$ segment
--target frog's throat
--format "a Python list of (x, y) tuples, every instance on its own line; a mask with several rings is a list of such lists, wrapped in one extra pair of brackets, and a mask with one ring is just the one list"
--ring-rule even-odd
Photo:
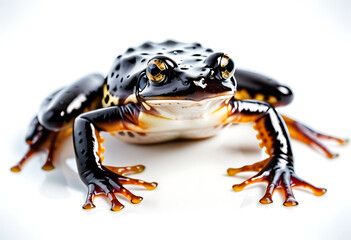
[(157, 116), (169, 119), (179, 120), (192, 119), (198, 119), (205, 118), (217, 111), (225, 106), (228, 106), (230, 99), (234, 97), (230, 93), (218, 96), (204, 99), (199, 101), (180, 99), (160, 99), (146, 100), (145, 102), (149, 107), (157, 112)]

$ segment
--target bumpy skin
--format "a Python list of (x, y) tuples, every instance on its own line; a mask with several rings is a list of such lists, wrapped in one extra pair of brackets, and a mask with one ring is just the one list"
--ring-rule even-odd
[(20, 171), (23, 164), (32, 154), (43, 149), (48, 151), (48, 158), (43, 168), (48, 170), (53, 168), (53, 155), (55, 148), (63, 136), (71, 132), (73, 123), (73, 137), (79, 175), (88, 188), (87, 198), (83, 207), (87, 209), (94, 207), (93, 200), (96, 195), (103, 194), (111, 200), (112, 210), (119, 210), (123, 207), (114, 194), (119, 193), (130, 199), (131, 203), (139, 203), (143, 198), (134, 195), (123, 186), (128, 184), (139, 185), (151, 190), (157, 187), (157, 183), (134, 179), (124, 176), (130, 173), (137, 173), (144, 170), (144, 166), (115, 167), (102, 165), (104, 150), (99, 132), (104, 131), (109, 132), (121, 140), (133, 143), (156, 143), (180, 138), (195, 139), (210, 137), (218, 133), (221, 129), (230, 124), (253, 122), (261, 141), (260, 146), (265, 148), (269, 158), (252, 165), (228, 169), (228, 174), (233, 175), (245, 171), (259, 171), (255, 176), (242, 183), (233, 186), (234, 190), (239, 191), (249, 184), (262, 181), (267, 182), (268, 188), (260, 203), (271, 203), (273, 193), (276, 188), (282, 188), (285, 195), (284, 205), (289, 206), (297, 205), (291, 187), (299, 186), (309, 188), (316, 195), (323, 195), (326, 190), (322, 188), (317, 188), (299, 178), (294, 171), (294, 160), (289, 135), (322, 152), (328, 157), (336, 157), (318, 140), (327, 138), (344, 144), (345, 140), (321, 134), (292, 119), (278, 114), (274, 107), (285, 105), (292, 101), (293, 95), (289, 88), (265, 76), (242, 70), (236, 70), (234, 78), (234, 61), (222, 52), (214, 52), (208, 48), (204, 48), (198, 43), (189, 44), (171, 41), (161, 43), (148, 42), (136, 48), (130, 48), (122, 55), (117, 56), (108, 75), (104, 78), (97, 74), (88, 75), (75, 83), (59, 90), (48, 97), (43, 103), (38, 114), (31, 123), (26, 139), (30, 149), (24, 157), (12, 170)]

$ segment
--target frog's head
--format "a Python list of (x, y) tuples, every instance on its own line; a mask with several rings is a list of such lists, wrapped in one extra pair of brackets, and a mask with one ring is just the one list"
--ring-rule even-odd
[(227, 104), (234, 95), (236, 88), (236, 81), (234, 77), (235, 66), (233, 61), (227, 54), (220, 53), (213, 53), (205, 58), (192, 58), (179, 62), (166, 56), (158, 56), (153, 58), (148, 61), (146, 68), (140, 76), (138, 83), (137, 97), (146, 109), (155, 109), (158, 113), (164, 117), (176, 119), (189, 119), (202, 117), (210, 114)]

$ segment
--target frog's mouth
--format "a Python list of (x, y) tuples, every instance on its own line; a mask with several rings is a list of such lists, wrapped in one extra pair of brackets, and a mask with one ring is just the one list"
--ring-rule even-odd
[(177, 99), (150, 99), (145, 101), (144, 107), (148, 108), (153, 110), (157, 116), (169, 119), (178, 120), (186, 120), (206, 118), (223, 108), (228, 106), (230, 99), (234, 97), (232, 92), (228, 92), (228, 94), (222, 94), (219, 96), (212, 97), (194, 101), (195, 100)]

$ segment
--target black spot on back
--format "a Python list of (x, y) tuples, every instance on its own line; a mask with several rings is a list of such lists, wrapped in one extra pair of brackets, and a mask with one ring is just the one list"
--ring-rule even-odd
[(179, 43), (173, 40), (168, 40), (166, 41), (162, 44), (169, 46), (173, 46)]
[(184, 49), (196, 49), (198, 47), (194, 46), (187, 46), (189, 47), (184, 47)]
[(134, 57), (129, 58), (127, 61), (129, 62), (127, 63), (134, 64), (136, 63), (136, 58)]
[(108, 103), (110, 98), (109, 95), (106, 95), (106, 96), (104, 100), (106, 104)]
[(126, 52), (131, 53), (129, 52), (134, 52), (136, 50), (133, 48), (128, 48)]
[(145, 42), (142, 46), (141, 44), (141, 48), (148, 49), (149, 49), (153, 48), (152, 44), (149, 42)]

